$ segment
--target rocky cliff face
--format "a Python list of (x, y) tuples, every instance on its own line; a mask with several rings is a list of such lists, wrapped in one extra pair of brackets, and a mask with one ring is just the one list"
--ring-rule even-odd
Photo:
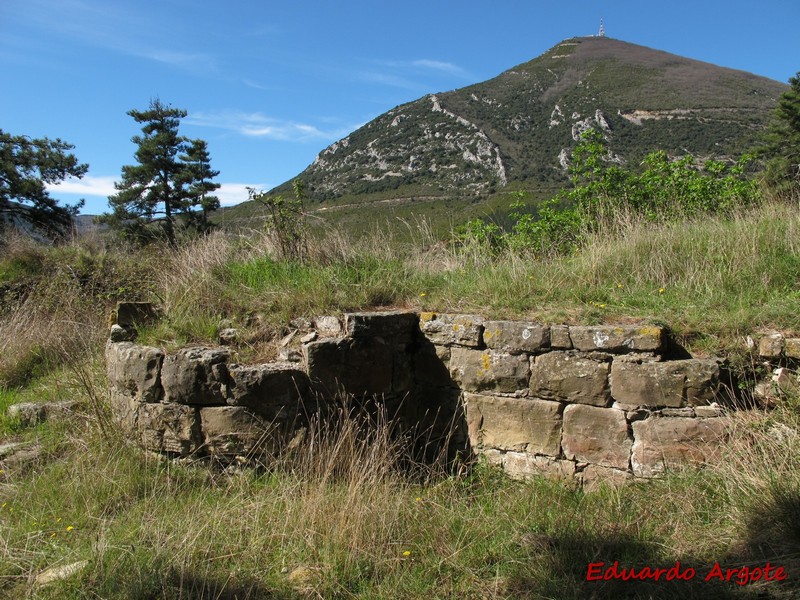
[(570, 154), (581, 133), (591, 127), (602, 130), (614, 154), (630, 161), (658, 148), (670, 153), (715, 156), (742, 153), (764, 126), (776, 101), (787, 86), (771, 80), (607, 38), (578, 38), (563, 42), (532, 61), (513, 68), (491, 80), (454, 91), (429, 95), (391, 110), (321, 152), (315, 161), (301, 175), (315, 201), (394, 190), (397, 196), (419, 194), (470, 196), (491, 192), (513, 181), (532, 186), (563, 181)]

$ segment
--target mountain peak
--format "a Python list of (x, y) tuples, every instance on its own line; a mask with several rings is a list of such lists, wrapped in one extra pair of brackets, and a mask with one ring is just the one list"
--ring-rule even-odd
[(758, 134), (786, 85), (748, 73), (721, 67), (604, 36), (567, 38), (531, 61), (516, 66), (487, 81), (453, 91), (427, 95), (415, 101), (393, 108), (323, 151), (301, 175), (313, 199), (322, 201), (344, 196), (365, 199), (374, 194), (464, 196), (489, 195), (511, 182), (524, 187), (554, 185), (564, 181), (566, 162), (582, 131), (590, 127), (602, 129), (614, 154), (633, 161), (658, 148), (670, 153), (715, 156), (742, 153)]

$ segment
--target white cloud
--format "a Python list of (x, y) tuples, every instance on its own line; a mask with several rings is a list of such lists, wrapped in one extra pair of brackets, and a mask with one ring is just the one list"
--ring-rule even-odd
[(238, 111), (211, 111), (207, 112), (196, 112), (189, 114), (185, 121), (188, 124), (199, 126), (226, 129), (248, 137), (262, 137), (284, 141), (336, 140), (351, 132), (352, 128), (339, 128), (328, 130), (322, 130), (310, 124), (278, 119), (267, 116), (259, 112), (249, 113)]
[(462, 68), (452, 63), (427, 59), (422, 59), (413, 61), (412, 66), (421, 67), (434, 70), (461, 76), (468, 76), (467, 72)]
[(71, 178), (57, 184), (49, 184), (46, 186), (48, 191), (55, 193), (73, 194), (87, 196), (92, 196), (107, 197), (117, 193), (114, 184), (116, 178), (112, 176), (90, 176), (86, 175), (81, 179)]
[(265, 184), (254, 183), (250, 184), (244, 183), (222, 183), (219, 189), (213, 193), (220, 199), (221, 206), (232, 206), (248, 200), (249, 197), (248, 188), (253, 188), (259, 191), (271, 188), (275, 186), (269, 186)]

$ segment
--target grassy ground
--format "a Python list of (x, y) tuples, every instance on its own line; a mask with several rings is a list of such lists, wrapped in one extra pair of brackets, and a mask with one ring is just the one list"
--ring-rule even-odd
[[(114, 249), (97, 240), (50, 250), (18, 241), (0, 260), (0, 409), (20, 401), (79, 399), (83, 407), (72, 420), (26, 429), (0, 415), (0, 439), (39, 446), (39, 458), (26, 464), (3, 463), (0, 479), (0, 597), (19, 598), (544, 598), (796, 598), (800, 592), (800, 421), (796, 400), (787, 399), (776, 410), (740, 418), (720, 468), (673, 474), (661, 481), (589, 493), (549, 480), (510, 481), (484, 465), (450, 476), (420, 466), (411, 474), (397, 468), (403, 448), (381, 431), (363, 441), (346, 421), (261, 472), (223, 472), (162, 461), (127, 444), (106, 421), (102, 351), (111, 307), (117, 299), (157, 300), (165, 317), (145, 335), (159, 345), (213, 340), (219, 328), (232, 325), (241, 329), (240, 359), (265, 357), (292, 317), (383, 307), (472, 312), (564, 322), (595, 322), (642, 319), (670, 324), (694, 351), (730, 351), (742, 348), (742, 337), (762, 327), (798, 332), (799, 216), (791, 206), (769, 204), (735, 216), (657, 227), (630, 223), (617, 236), (599, 236), (574, 256), (546, 259), (523, 255), (492, 256), (477, 244), (458, 247), (438, 241), (420, 222), (403, 241), (378, 231), (355, 242), (331, 230), (312, 243), (306, 262), (278, 260), (269, 237), (214, 235), (177, 251)], [(693, 567), (697, 574), (689, 581), (586, 581), (589, 563), (625, 567)], [(717, 561), (725, 568), (762, 567), (767, 561), (788, 570), (786, 582), (726, 583), (703, 580)], [(46, 587), (33, 587), (32, 580), (46, 568), (88, 561), (74, 576)]]

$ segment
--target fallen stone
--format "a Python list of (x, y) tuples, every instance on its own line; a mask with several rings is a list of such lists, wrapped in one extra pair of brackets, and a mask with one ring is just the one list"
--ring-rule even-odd
[(583, 469), (579, 475), (579, 479), (584, 491), (588, 492), (600, 490), (604, 487), (617, 488), (627, 483), (632, 480), (632, 474), (628, 471), (596, 465), (588, 465)]
[(529, 322), (507, 321), (485, 321), (484, 326), (483, 339), (486, 347), (496, 351), (513, 354), (542, 352), (550, 347), (550, 326)]
[(628, 425), (623, 411), (610, 408), (602, 408), (586, 405), (574, 404), (566, 407), (563, 416), (563, 425), (562, 446), (564, 454), (567, 459), (625, 470), (629, 468), (632, 441), (629, 435)]
[(231, 345), (235, 344), (239, 337), (239, 333), (237, 329), (233, 328), (224, 328), (219, 331), (218, 338), (219, 343), (223, 345)]
[(762, 336), (759, 340), (758, 347), (759, 357), (770, 359), (775, 359), (780, 358), (783, 353), (784, 345), (784, 336), (780, 333), (773, 333)]
[(56, 567), (52, 567), (40, 573), (34, 580), (34, 585), (41, 587), (69, 578), (83, 570), (88, 566), (89, 560), (80, 561)]
[(611, 400), (608, 384), (609, 364), (580, 356), (572, 352), (558, 351), (536, 356), (531, 369), (530, 388), (532, 394), (538, 398), (607, 407)]
[(796, 360), (800, 360), (800, 338), (788, 338), (784, 340), (784, 355), (788, 358)]
[(509, 476), (519, 479), (525, 479), (536, 476), (565, 480), (573, 478), (575, 474), (575, 463), (571, 461), (519, 452), (507, 452), (503, 458), (502, 465), (504, 470)]
[(32, 427), (42, 422), (50, 420), (59, 420), (67, 418), (71, 416), (80, 403), (76, 401), (70, 401), (66, 400), (64, 401), (37, 403), (30, 402), (26, 403), (19, 403), (8, 407), (7, 414), (10, 418), (16, 419), (23, 427)]
[(340, 321), (336, 316), (326, 315), (322, 316), (316, 317), (313, 322), (315, 328), (321, 337), (339, 337), (343, 335), (344, 330)]

